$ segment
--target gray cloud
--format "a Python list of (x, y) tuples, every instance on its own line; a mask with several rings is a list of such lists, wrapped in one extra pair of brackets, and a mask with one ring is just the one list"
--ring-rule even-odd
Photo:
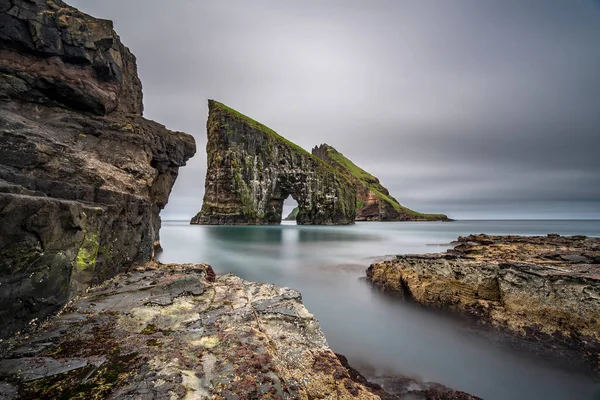
[(476, 0), (418, 1), (379, 0), (368, 2), (353, 0), (306, 1), (244, 0), (201, 1), (107, 0), (99, 2), (72, 0), (73, 5), (95, 16), (112, 19), (121, 37), (137, 56), (145, 94), (146, 116), (195, 136), (200, 151), (180, 175), (165, 216), (173, 218), (188, 218), (200, 209), (204, 183), (206, 98), (216, 98), (263, 122), (306, 149), (326, 141), (379, 178), (402, 203), (419, 210), (445, 212), (454, 217), (600, 217), (600, 91), (600, 6), (591, 0), (481, 2)]

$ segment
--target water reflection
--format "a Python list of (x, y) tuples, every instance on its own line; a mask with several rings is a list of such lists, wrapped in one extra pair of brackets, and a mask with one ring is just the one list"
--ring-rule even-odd
[(317, 227), (288, 225), (257, 227), (207, 227), (165, 222), (161, 234), (165, 251), (159, 256), (162, 262), (209, 262), (218, 274), (230, 272), (249, 280), (268, 282), (301, 290), (306, 305), (318, 318), (333, 350), (346, 355), (357, 366), (375, 368), (383, 372), (401, 373), (445, 384), (490, 399), (551, 399), (592, 399), (599, 386), (594, 380), (553, 367), (494, 344), (482, 337), (473, 335), (460, 320), (438, 315), (381, 295), (359, 280), (373, 258), (398, 253), (420, 253), (444, 250), (457, 236), (481, 232), (499, 234), (546, 234), (551, 232), (600, 236), (600, 225), (596, 222), (558, 221), (464, 221), (455, 223), (365, 223), (347, 227)]

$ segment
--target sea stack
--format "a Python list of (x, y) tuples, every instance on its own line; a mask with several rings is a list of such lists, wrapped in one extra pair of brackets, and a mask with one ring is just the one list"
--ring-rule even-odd
[(354, 223), (356, 208), (355, 184), (321, 160), (264, 125), (216, 101), (210, 100), (207, 128), (208, 140), (207, 148), (208, 164), (205, 185), (205, 194), (201, 211), (192, 219), (191, 224), (227, 225), (280, 224), (282, 219), (283, 201), (291, 195), (299, 204), (297, 223), (308, 225), (342, 225)]

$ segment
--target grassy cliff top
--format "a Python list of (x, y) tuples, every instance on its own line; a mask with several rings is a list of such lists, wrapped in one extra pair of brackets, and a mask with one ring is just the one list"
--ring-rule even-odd
[(264, 133), (269, 135), (278, 141), (286, 144), (294, 149), (311, 157), (315, 157), (311, 153), (280, 135), (272, 129), (261, 123), (220, 102), (213, 100), (209, 100), (209, 110), (218, 110), (225, 113), (234, 118)]
[(312, 159), (317, 162), (320, 166), (333, 173), (337, 176), (350, 184), (352, 184), (347, 175), (342, 173), (331, 165), (318, 157), (315, 156), (300, 146), (292, 142), (280, 135), (275, 131), (267, 126), (226, 105), (220, 102), (213, 100), (208, 100), (209, 106), (209, 111), (213, 111), (225, 113), (228, 117), (233, 118), (247, 125), (268, 135), (278, 142), (284, 144), (303, 155)]
[(357, 180), (384, 201), (391, 204), (394, 209), (401, 214), (408, 215), (418, 219), (429, 220), (444, 220), (448, 217), (443, 214), (423, 214), (402, 206), (393, 196), (389, 195), (387, 190), (379, 181), (376, 177), (359, 167), (341, 153), (331, 146), (327, 144), (323, 144), (312, 151), (322, 152), (325, 149), (327, 157), (331, 162), (335, 168), (352, 179)]
[(339, 167), (343, 169), (354, 178), (363, 181), (371, 183), (379, 183), (378, 179), (366, 171), (359, 167), (341, 153), (331, 146), (327, 144), (321, 145), (326, 149), (328, 157)]

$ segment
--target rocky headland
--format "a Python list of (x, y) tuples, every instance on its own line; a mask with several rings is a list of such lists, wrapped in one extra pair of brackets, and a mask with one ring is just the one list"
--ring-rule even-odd
[(59, 310), (67, 301), (85, 288), (150, 260), (159, 239), (160, 211), (166, 205), (179, 168), (195, 153), (195, 141), (190, 135), (169, 131), (162, 125), (142, 118), (142, 87), (137, 74), (136, 59), (121, 42), (110, 21), (93, 18), (59, 1), (0, 0), (0, 317), (0, 337), (26, 327), (33, 319), (41, 319)]
[(327, 163), (354, 183), (356, 187), (356, 199), (357, 203), (356, 220), (359, 221), (451, 221), (445, 214), (428, 214), (420, 213), (402, 206), (389, 192), (380, 182), (376, 177), (359, 167), (341, 153), (331, 146), (327, 144), (322, 144), (312, 149), (312, 154), (321, 159)]
[(563, 237), (553, 234), (536, 237), (473, 235), (459, 238), (454, 248), (442, 254), (401, 255), (392, 260), (372, 264), (367, 271), (367, 278), (378, 288), (431, 308), (446, 310), (472, 318), (480, 324), (513, 335), (526, 341), (543, 345), (543, 352), (570, 363), (575, 356), (598, 373), (600, 369), (600, 239), (581, 236)]

